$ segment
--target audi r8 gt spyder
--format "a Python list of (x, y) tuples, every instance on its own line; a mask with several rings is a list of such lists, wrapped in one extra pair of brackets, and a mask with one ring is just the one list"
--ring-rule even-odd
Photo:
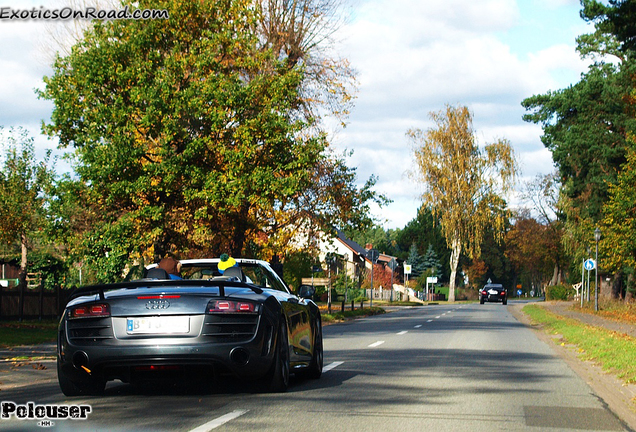
[(479, 296), (480, 304), (484, 304), (485, 301), (492, 302), (502, 302), (503, 306), (507, 304), (507, 292), (503, 285), (499, 284), (487, 284), (479, 291)]
[(125, 383), (179, 377), (196, 370), (196, 377), (206, 376), (212, 378), (228, 375), (260, 383), (267, 391), (278, 392), (287, 390), (290, 373), (316, 379), (321, 376), (323, 364), (323, 344), (320, 311), (312, 299), (313, 287), (304, 287), (297, 297), (266, 261), (236, 258), (236, 266), (219, 269), (220, 259), (181, 260), (181, 279), (171, 280), (166, 272), (155, 265), (148, 267), (146, 278), (134, 281), (81, 287), (72, 293), (59, 324), (57, 351), (57, 367), (59, 386), (66, 396), (103, 393), (107, 381), (118, 379)]

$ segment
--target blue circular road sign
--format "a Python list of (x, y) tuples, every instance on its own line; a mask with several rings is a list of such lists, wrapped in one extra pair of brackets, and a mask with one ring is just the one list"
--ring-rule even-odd
[(589, 259), (584, 262), (584, 268), (589, 271), (593, 270), (596, 268), (596, 264), (595, 260), (591, 259)]

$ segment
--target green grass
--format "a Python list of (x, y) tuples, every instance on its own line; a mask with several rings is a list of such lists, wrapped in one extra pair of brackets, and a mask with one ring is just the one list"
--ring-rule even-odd
[(523, 307), (523, 312), (529, 315), (535, 324), (540, 324), (549, 333), (562, 336), (562, 345), (572, 344), (580, 354), (580, 358), (584, 360), (590, 360), (601, 366), (603, 370), (614, 373), (621, 379), (627, 383), (636, 383), (636, 339), (624, 334), (584, 324), (577, 321), (556, 315), (539, 306), (533, 305)]
[(9, 347), (21, 345), (29, 345), (55, 341), (56, 337), (58, 321), (54, 320), (36, 321), (21, 321), (23, 322), (14, 321), (0, 322), (0, 346)]
[(384, 314), (385, 310), (379, 307), (366, 307), (363, 309), (357, 309), (353, 311), (335, 312), (330, 314), (324, 313), (320, 316), (322, 316), (323, 323), (330, 323), (344, 321), (344, 320), (362, 316), (369, 316), (373, 315)]

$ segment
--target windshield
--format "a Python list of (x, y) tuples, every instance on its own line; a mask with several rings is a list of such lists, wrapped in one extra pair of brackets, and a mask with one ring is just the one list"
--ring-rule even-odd
[[(260, 287), (273, 289), (281, 291), (288, 292), (288, 290), (284, 284), (270, 269), (255, 263), (237, 263), (245, 278), (245, 283), (251, 283)], [(181, 268), (181, 278), (191, 280), (209, 280), (215, 278), (225, 276), (219, 271), (217, 263), (204, 264), (183, 264)]]

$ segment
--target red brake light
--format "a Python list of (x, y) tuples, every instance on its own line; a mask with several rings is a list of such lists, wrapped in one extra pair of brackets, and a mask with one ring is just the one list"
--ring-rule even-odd
[(245, 312), (253, 312), (254, 310), (254, 305), (250, 303), (239, 303), (237, 309), (238, 311)]
[(258, 310), (257, 306), (253, 303), (249, 302), (217, 301), (212, 301), (208, 304), (207, 313), (253, 313)]
[(73, 319), (78, 318), (107, 317), (110, 316), (110, 310), (108, 304), (102, 303), (104, 304), (96, 304), (79, 306), (75, 307), (70, 310), (69, 318)]

